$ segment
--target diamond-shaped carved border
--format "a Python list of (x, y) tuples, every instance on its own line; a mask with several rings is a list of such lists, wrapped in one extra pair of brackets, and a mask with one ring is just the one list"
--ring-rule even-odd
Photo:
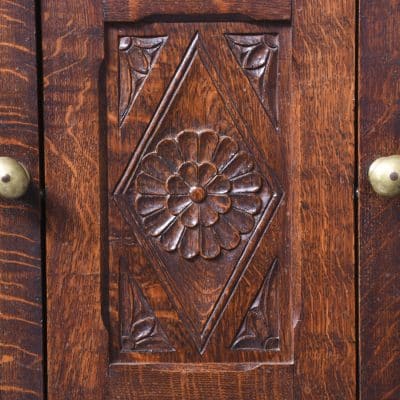
[[(140, 219), (134, 210), (133, 204), (128, 201), (127, 193), (131, 189), (138, 166), (143, 156), (148, 153), (147, 148), (152, 141), (176, 94), (179, 90), (191, 65), (194, 58), (198, 56), (206, 69), (213, 83), (221, 96), (228, 111), (238, 129), (239, 133), (247, 130), (246, 126), (232, 104), (224, 87), (219, 81), (219, 77), (205, 49), (201, 43), (199, 34), (196, 34), (189, 47), (178, 69), (145, 133), (114, 192), (114, 198), (124, 217), (131, 226), (139, 242), (151, 259), (157, 272), (161, 272), (163, 276), (160, 280), (183, 321), (188, 329), (200, 353), (204, 352), (211, 335), (221, 317), (224, 310), (234, 292), (243, 273), (252, 257), (258, 241), (267, 228), (282, 198), (283, 193), (275, 176), (269, 172), (268, 184), (273, 190), (272, 195), (262, 211), (259, 219), (250, 236), (244, 249), (239, 258), (206, 323), (200, 335), (196, 331), (190, 320), (186, 317), (184, 309), (178, 298), (175, 288), (165, 282), (170, 282), (167, 269), (158, 255), (157, 249), (152, 241), (144, 232)], [(253, 151), (257, 151), (257, 146), (253, 144)], [(246, 137), (252, 137), (248, 133)]]

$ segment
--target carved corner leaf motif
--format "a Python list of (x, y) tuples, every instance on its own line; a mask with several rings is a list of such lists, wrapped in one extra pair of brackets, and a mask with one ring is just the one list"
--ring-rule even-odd
[(119, 43), (119, 71), (120, 75), (119, 106), (119, 117), (121, 126), (132, 107), (144, 83), (155, 63), (159, 55), (162, 48), (166, 44), (167, 37), (152, 37), (148, 38), (136, 37), (121, 37)]
[(240, 149), (239, 144), (231, 137), (221, 135), (211, 129), (199, 130), (185, 130), (172, 137), (161, 141), (154, 152), (147, 154), (141, 162), (136, 182), (135, 208), (143, 220), (144, 229), (152, 236), (159, 238), (161, 247), (168, 252), (178, 251), (183, 258), (190, 259), (199, 256), (205, 259), (212, 259), (217, 257), (223, 249), (228, 251), (236, 248), (241, 241), (241, 235), (251, 232), (255, 224), (255, 217), (263, 207), (259, 192), (262, 187), (262, 178), (254, 168), (252, 157), (246, 152)]
[(252, 350), (275, 351), (279, 350), (279, 311), (277, 301), (276, 285), (274, 289), (273, 287), (276, 279), (278, 266), (278, 260), (275, 260), (272, 265), (266, 277), (260, 290), (247, 313), (239, 331), (234, 340), (231, 348), (237, 350)]
[(279, 130), (278, 109), (277, 99), (278, 75), (278, 54), (279, 48), (278, 35), (267, 34), (261, 35), (226, 35), (229, 46), (237, 61), (241, 67), (264, 107), (275, 129)]
[(127, 269), (125, 260), (121, 260), (121, 282), (120, 286), (121, 300), (121, 328), (122, 332), (121, 337), (122, 351), (127, 352), (135, 351), (148, 352), (161, 352), (176, 351), (169, 342), (167, 337), (153, 311), (138, 285), (130, 274)]

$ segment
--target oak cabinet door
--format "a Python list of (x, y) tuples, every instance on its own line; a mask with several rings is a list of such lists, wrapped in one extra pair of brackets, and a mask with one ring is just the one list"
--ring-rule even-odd
[[(354, 4), (343, 0), (341, 7), (320, 2), (259, 1), (157, 1), (149, 3), (127, 0), (53, 2), (43, 0), (45, 138), (47, 201), (48, 394), (50, 399), (250, 399), (355, 398), (354, 223), (353, 189), (355, 164), (353, 96), (354, 84)], [(340, 62), (341, 76), (335, 73)]]

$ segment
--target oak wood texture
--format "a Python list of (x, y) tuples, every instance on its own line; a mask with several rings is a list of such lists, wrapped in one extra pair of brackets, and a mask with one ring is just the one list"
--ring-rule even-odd
[(24, 164), (31, 174), (32, 182), (27, 194), (18, 201), (0, 199), (0, 395), (0, 399), (15, 400), (38, 400), (43, 398), (42, 337), (42, 308), (40, 230), (39, 171), (39, 137), (38, 130), (35, 7), (34, 0), (2, 1), (0, 9), (0, 152), (2, 156), (11, 156)]
[(43, 66), (44, 94), (45, 147), (47, 247), (47, 271), (48, 331), (48, 398), (53, 400), (64, 399), (103, 399), (103, 384), (106, 375), (107, 361), (107, 334), (102, 321), (101, 277), (100, 204), (100, 162), (99, 139), (101, 135), (99, 107), (100, 98), (99, 74), (103, 57), (103, 42), (102, 7), (100, 1), (84, 0), (69, 2), (46, 0), (42, 2), (42, 25), (44, 62)]
[(190, 18), (198, 20), (200, 16), (203, 20), (212, 17), (219, 19), (230, 19), (234, 16), (239, 19), (268, 20), (290, 20), (291, 16), (291, 0), (254, 0), (250, 1), (232, 0), (218, 0), (214, 1), (206, 0), (191, 0), (179, 2), (172, 0), (153, 0), (151, 3), (133, 0), (104, 0), (104, 16), (106, 21), (123, 22), (130, 21), (134, 22), (140, 20), (148, 18), (154, 19), (168, 17), (174, 19)]
[(300, 132), (299, 162), (301, 171), (300, 218), (298, 222), (301, 238), (301, 288), (299, 313), (294, 322), (297, 326), (295, 344), (295, 399), (355, 399), (356, 394), (355, 284), (354, 234), (355, 230), (353, 197), (355, 150), (354, 111), (355, 59), (355, 3), (351, 0), (328, 2), (317, 0), (297, 0), (294, 11), (294, 55), (295, 103)]
[[(291, 377), (293, 373), (293, 367), (288, 365), (260, 366), (245, 371), (229, 372), (210, 370), (197, 373), (189, 368), (185, 371), (174, 372), (163, 370), (158, 371), (150, 366), (143, 366), (138, 372), (138, 367), (119, 365), (111, 368), (110, 375), (113, 385), (109, 386), (109, 399), (129, 400), (137, 397), (141, 400), (153, 400), (158, 397), (167, 400), (183, 399), (188, 400), (208, 400), (206, 399), (225, 400), (239, 399), (248, 400), (284, 400), (293, 399), (293, 387), (291, 383)], [(264, 387), (263, 391), (256, 392), (255, 388)]]
[(395, 1), (367, 1), (361, 0), (360, 7), (359, 86), (359, 245), (360, 253), (359, 257), (360, 355), (360, 388), (361, 398), (371, 400), (400, 398), (400, 276), (399, 272), (400, 262), (399, 232), (400, 224), (400, 198), (386, 199), (379, 196), (372, 190), (367, 178), (369, 165), (377, 158), (400, 153), (400, 89), (398, 84), (400, 71), (398, 42), (400, 38), (400, 27), (398, 21), (400, 17), (399, 3)]
[[(166, 8), (158, 9), (159, 3), (147, 3), (149, 14), (163, 14), (158, 22), (129, 23), (137, 17), (121, 6), (117, 24), (104, 24), (102, 1), (76, 0), (66, 3), (43, 0), (46, 177), (47, 189), (47, 266), (49, 399), (131, 399), (184, 399), (195, 400), (217, 398), (234, 400), (355, 398), (354, 222), (353, 189), (354, 177), (354, 118), (352, 101), (354, 88), (354, 3), (349, 0), (328, 4), (319, 0), (296, 3), (294, 25), (239, 22), (238, 18), (224, 14), (219, 23), (194, 15), (188, 20), (177, 3), (164, 2)], [(166, 131), (178, 141), (177, 134), (187, 128), (196, 133), (204, 121), (214, 122), (220, 131), (231, 117), (236, 122), (229, 133), (242, 148), (250, 148), (258, 169), (270, 179), (275, 174), (285, 195), (269, 228), (271, 236), (263, 235), (257, 250), (204, 351), (182, 324), (181, 313), (174, 300), (153, 264), (162, 256), (156, 242), (163, 232), (158, 220), (144, 236), (146, 221), (132, 212), (142, 212), (134, 191), (138, 188), (160, 188), (160, 184), (137, 184), (135, 170), (139, 156), (129, 162), (136, 149), (141, 157), (155, 149), (154, 136), (160, 144)], [(281, 37), (278, 130), (268, 114), (261, 94), (255, 90), (253, 76), (246, 75), (242, 68), (257, 68), (265, 48), (253, 43), (244, 43), (256, 48), (254, 60), (241, 64), (225, 35), (277, 34)], [(277, 298), (263, 295), (273, 265), (277, 269), (282, 311), (280, 351), (256, 351), (258, 344), (240, 339), (252, 314), (262, 304), (275, 304)], [(118, 73), (118, 45), (125, 52), (133, 41), (147, 50), (134, 50), (136, 62), (128, 62), (129, 67), (145, 76), (132, 74), (130, 88), (139, 88), (139, 95), (131, 101), (118, 97), (120, 77)], [(190, 239), (179, 257), (179, 249), (169, 248), (177, 267), (211, 263), (199, 254)], [(191, 43), (202, 59), (191, 59), (193, 70), (178, 69), (177, 75), (181, 92), (177, 94), (168, 85), (186, 52), (190, 56)], [(209, 97), (188, 99), (187, 90), (199, 93), (202, 82)], [(132, 195), (130, 208), (121, 214), (120, 196)], [(223, 254), (229, 259), (239, 244), (226, 246)], [(253, 349), (230, 349), (238, 334), (240, 346)], [(166, 118), (157, 124), (149, 121), (165, 112)], [(195, 43), (195, 32), (199, 30), (203, 45)], [(205, 196), (196, 189), (194, 203)], [(261, 335), (274, 337), (262, 325)], [(143, 38), (159, 38), (147, 46)], [(142, 351), (151, 347), (166, 350), (159, 352)], [(199, 297), (189, 293), (186, 298), (195, 302)], [(105, 3), (106, 7), (122, 5), (116, 1)], [(208, 313), (198, 312), (200, 324)], [(293, 54), (291, 47), (292, 28), (295, 34)], [(344, 72), (337, 76), (338, 59)], [(266, 313), (251, 327), (256, 330)], [(195, 217), (181, 220), (195, 225)], [(214, 55), (210, 63), (204, 48)], [(206, 304), (208, 298), (202, 295), (200, 304)], [(131, 110), (119, 112), (121, 104)], [(139, 141), (146, 137), (148, 148)], [(127, 324), (119, 323), (128, 314)], [(193, 105), (203, 105), (204, 113)], [(209, 79), (219, 83), (213, 88)], [(215, 110), (209, 104), (214, 98)], [(279, 264), (273, 263), (279, 253)]]
[[(291, 212), (291, 199), (282, 202), (283, 193), (292, 193), (288, 176), (291, 169), (289, 115), (282, 111), (290, 108), (290, 33), (288, 29), (239, 23), (177, 23), (173, 24), (148, 24), (143, 28), (127, 27), (110, 30), (107, 51), (109, 58), (107, 83), (109, 111), (108, 147), (110, 234), (109, 265), (113, 362), (151, 362), (198, 363), (225, 362), (290, 361), (292, 357), (291, 292), (291, 273), (290, 250), (283, 244), (291, 240), (289, 222), (284, 215)], [(268, 59), (269, 48), (264, 45), (262, 32), (272, 32), (279, 38), (280, 90), (277, 97), (282, 114), (280, 134), (229, 47), (227, 32), (235, 32), (238, 36), (256, 39), (250, 47), (249, 57)], [(277, 271), (277, 283), (269, 288), (270, 309), (260, 310), (253, 333), (263, 348), (232, 349), (233, 342), (252, 303), (276, 259), (281, 264)], [(143, 322), (143, 314), (125, 321), (126, 309), (135, 300), (118, 286), (122, 258), (126, 260), (128, 275), (142, 287), (144, 297), (153, 306), (158, 322), (169, 339), (169, 349), (161, 335), (146, 334), (155, 318)], [(134, 60), (141, 59), (143, 51), (138, 48), (152, 48), (160, 53), (143, 85), (129, 85), (131, 76), (118, 73), (118, 65), (125, 69), (125, 38), (130, 38), (135, 49), (130, 50)], [(211, 171), (210, 184), (204, 186), (208, 197), (193, 202), (189, 194), (190, 171), (197, 168), (201, 176), (205, 170)], [(126, 88), (135, 89), (135, 100), (128, 114), (118, 112), (118, 91), (125, 92)], [(123, 313), (124, 343), (128, 340), (127, 325), (131, 325), (132, 339), (141, 337), (144, 348), (138, 343), (129, 350), (120, 344), (120, 323)], [(171, 228), (178, 241), (178, 248), (163, 244)], [(268, 71), (260, 67), (260, 74), (277, 87), (277, 75), (268, 76)], [(195, 236), (193, 243), (186, 241), (185, 233), (202, 237)], [(276, 333), (277, 340), (271, 345), (274, 335), (266, 333), (269, 328)], [(217, 211), (213, 211), (217, 195), (221, 199)], [(126, 115), (122, 125), (115, 123), (120, 115)], [(175, 212), (182, 200), (185, 212)], [(164, 215), (173, 227), (164, 227)], [(138, 72), (140, 65), (132, 60), (131, 64)], [(122, 39), (123, 45), (122, 56), (119, 47)], [(206, 251), (214, 245), (216, 252)], [(193, 216), (185, 213), (194, 210)]]

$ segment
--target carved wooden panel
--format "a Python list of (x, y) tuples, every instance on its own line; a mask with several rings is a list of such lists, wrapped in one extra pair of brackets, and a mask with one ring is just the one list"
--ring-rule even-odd
[[(128, 362), (248, 362), (289, 359), (291, 350), (290, 293), (282, 294), (277, 288), (285, 281), (290, 286), (290, 255), (284, 242), (291, 236), (287, 221), (290, 184), (287, 178), (291, 167), (288, 161), (289, 140), (276, 134), (279, 106), (288, 105), (288, 85), (282, 84), (282, 101), (278, 95), (278, 37), (288, 46), (284, 51), (290, 52), (288, 31), (256, 31), (251, 35), (246, 24), (148, 24), (145, 28), (127, 27), (110, 29), (108, 46), (110, 50), (107, 81), (108, 101), (108, 147), (109, 239), (108, 262), (111, 340), (113, 359)], [(289, 133), (288, 119), (282, 118), (282, 132)], [(283, 264), (282, 273), (277, 273), (277, 259)], [(279, 307), (287, 307), (284, 314)]]
[[(46, 246), (48, 374), (48, 399), (191, 400), (207, 399), (230, 400), (356, 398), (356, 366), (354, 254), (355, 225), (353, 196), (355, 165), (354, 129), (355, 13), (354, 1), (228, 0), (76, 0), (66, 1), (42, 0), (44, 136), (46, 187)], [(202, 132), (207, 130), (217, 133), (219, 143), (226, 135), (251, 157), (254, 172), (260, 175), (261, 185), (253, 194), (260, 196), (262, 190), (269, 190), (270, 204), (262, 203), (259, 211), (251, 215), (255, 223), (248, 233), (242, 232), (236, 248), (222, 249), (214, 258), (182, 257), (179, 247), (168, 251), (160, 245), (161, 235), (150, 235), (136, 205), (137, 189), (136, 178), (143, 161), (165, 138), (178, 141), (177, 136), (184, 131)], [(279, 135), (264, 104), (226, 37), (265, 37), (277, 38), (276, 114), (279, 118)], [(126, 42), (150, 42), (158, 38), (167, 38), (154, 54), (141, 44), (132, 54), (134, 69), (123, 71)], [(279, 346), (244, 343), (243, 336), (251, 336), (267, 343), (279, 336)], [(26, 43), (23, 39), (16, 50), (27, 55)], [(379, 96), (378, 115), (388, 102)], [(370, 48), (384, 47), (380, 36)], [(194, 199), (206, 199), (203, 186)], [(146, 77), (131, 79), (137, 69)], [(7, 18), (6, 25), (22, 25)], [(165, 337), (173, 350), (165, 351)], [(231, 348), (238, 338), (242, 348)], [(212, 330), (203, 332), (209, 320)], [(9, 372), (11, 363), (2, 363)], [(292, 54), (291, 37), (296, 45)]]

